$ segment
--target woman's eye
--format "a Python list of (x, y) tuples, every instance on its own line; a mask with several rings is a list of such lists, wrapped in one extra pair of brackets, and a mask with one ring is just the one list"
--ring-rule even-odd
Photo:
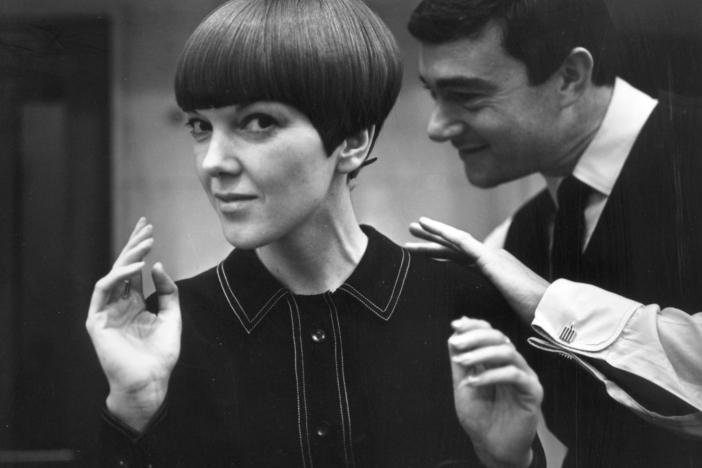
[(271, 130), (279, 123), (272, 117), (268, 115), (264, 114), (252, 114), (244, 119), (242, 126), (245, 130), (252, 132), (263, 132)]
[(201, 119), (197, 118), (191, 118), (186, 122), (186, 126), (189, 130), (192, 136), (196, 138), (202, 137), (208, 134), (212, 129), (211, 125), (207, 122)]

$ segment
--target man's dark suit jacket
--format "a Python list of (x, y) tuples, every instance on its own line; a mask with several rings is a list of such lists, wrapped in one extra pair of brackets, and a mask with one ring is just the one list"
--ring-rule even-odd
[[(693, 313), (702, 309), (702, 107), (673, 98), (663, 98), (654, 110), (643, 128), (632, 149), (585, 251), (582, 270), (572, 280), (586, 282), (642, 302), (677, 307)], [(570, 447), (565, 466), (596, 467), (683, 467), (702, 466), (702, 441), (688, 439), (645, 422), (607, 396), (604, 386), (574, 363), (555, 355), (534, 351), (533, 364), (544, 383), (546, 394), (544, 412), (551, 428)], [(549, 260), (547, 226), (554, 208), (547, 192), (543, 191), (523, 206), (514, 217), (504, 247), (541, 275), (548, 278)], [(635, 376), (627, 375), (628, 380), (636, 380)]]

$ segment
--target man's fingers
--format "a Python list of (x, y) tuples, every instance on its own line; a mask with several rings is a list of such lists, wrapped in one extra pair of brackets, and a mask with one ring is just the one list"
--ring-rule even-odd
[(450, 260), (459, 263), (472, 263), (468, 257), (460, 251), (430, 242), (406, 242), (404, 246), (407, 250), (429, 256), (435, 259)]
[[(131, 264), (114, 268), (104, 277), (99, 280), (96, 284), (91, 299), (89, 310), (89, 316), (103, 310), (105, 305), (110, 301), (111, 297), (118, 296), (123, 293), (124, 282), (128, 280), (134, 275), (139, 274), (144, 265), (144, 261), (140, 261)], [(121, 289), (116, 293), (117, 287)]]
[(456, 246), (449, 242), (445, 239), (438, 235), (433, 234), (423, 229), (421, 225), (417, 222), (412, 222), (409, 227), (410, 233), (416, 237), (430, 242), (439, 244), (444, 246), (450, 249), (456, 249)]
[(483, 244), (468, 233), (446, 224), (424, 217), (419, 219), (420, 226), (428, 232), (442, 238), (476, 260), (480, 258), (485, 253), (487, 248)]

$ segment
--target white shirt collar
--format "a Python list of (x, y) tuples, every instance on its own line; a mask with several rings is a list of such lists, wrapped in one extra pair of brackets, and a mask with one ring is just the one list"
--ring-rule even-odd
[[(579, 159), (573, 172), (575, 177), (607, 197), (611, 194), (612, 189), (626, 161), (628, 155), (641, 130), (658, 101), (632, 86), (621, 78), (616, 78), (611, 99), (604, 118), (592, 141)], [(562, 178), (546, 177), (547, 188), (555, 200), (556, 190)]]

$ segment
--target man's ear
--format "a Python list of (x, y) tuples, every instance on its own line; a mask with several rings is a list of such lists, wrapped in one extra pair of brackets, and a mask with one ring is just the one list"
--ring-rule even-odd
[(360, 168), (370, 152), (375, 133), (375, 126), (360, 131), (344, 140), (337, 149), (338, 155), (336, 168), (338, 172), (348, 174), (354, 172)]
[(560, 76), (559, 89), (561, 96), (561, 106), (566, 107), (577, 101), (592, 84), (592, 77), (594, 66), (594, 61), (592, 56), (588, 50), (582, 47), (576, 47), (570, 53), (563, 62), (557, 73)]

